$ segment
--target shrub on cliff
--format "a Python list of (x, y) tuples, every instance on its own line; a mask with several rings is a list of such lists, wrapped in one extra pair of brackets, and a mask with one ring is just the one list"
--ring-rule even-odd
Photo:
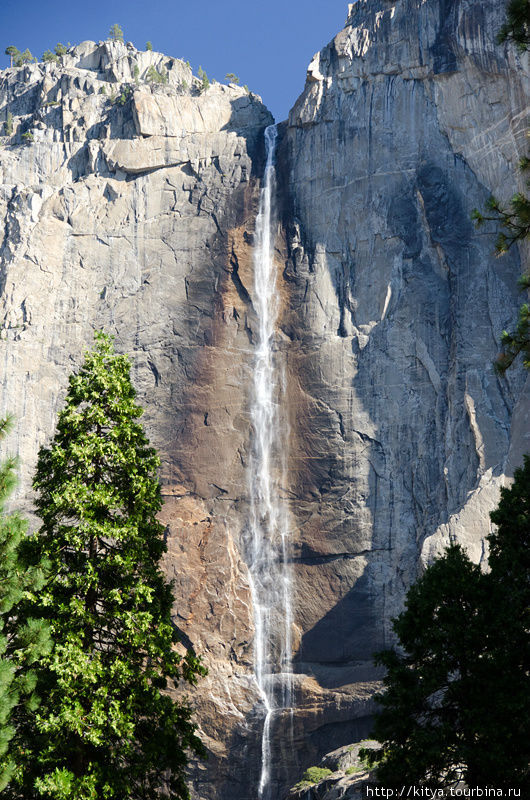
[(167, 84), (168, 80), (167, 74), (162, 73), (156, 70), (156, 68), (152, 65), (150, 65), (147, 70), (146, 75), (146, 81), (150, 83)]
[(210, 82), (208, 78), (207, 73), (203, 70), (201, 66), (199, 66), (198, 71), (198, 77), (201, 82), (200, 89), (201, 93), (205, 92), (210, 86)]
[(370, 763), (377, 763), (377, 780), (385, 787), (399, 789), (403, 784), (444, 789), (464, 780), (468, 786), (492, 787), (496, 789), (529, 788), (530, 736), (530, 559), (530, 458), (526, 456), (524, 467), (516, 472), (512, 488), (503, 489), (500, 504), (490, 517), (499, 528), (489, 536), (491, 572), (484, 574), (457, 545), (449, 548), (408, 591), (405, 610), (393, 623), (401, 648), (380, 653), (377, 662), (386, 667), (385, 690), (378, 698), (383, 709), (375, 721), (374, 737), (382, 743), (381, 750), (362, 752)]
[[(15, 460), (9, 459), (0, 464), (0, 792), (4, 792), (15, 776), (17, 768), (16, 752), (20, 745), (20, 725), (25, 715), (36, 712), (39, 702), (36, 686), (35, 662), (50, 651), (49, 625), (43, 620), (38, 620), (22, 611), (22, 606), (31, 601), (32, 593), (42, 588), (45, 578), (45, 563), (30, 564), (26, 559), (24, 551), (26, 524), (17, 514), (6, 515), (3, 508), (15, 482)], [(4, 437), (10, 426), (10, 419), (0, 419), (0, 440)]]
[(30, 543), (34, 556), (50, 561), (52, 577), (36, 600), (37, 615), (51, 624), (54, 644), (53, 654), (39, 664), (39, 688), (44, 701), (27, 732), (20, 790), (23, 797), (63, 800), (188, 797), (185, 778), (188, 755), (203, 753), (187, 702), (172, 700), (165, 690), (182, 681), (193, 685), (204, 670), (192, 652), (180, 656), (174, 648), (176, 637), (171, 618), (172, 589), (160, 570), (160, 560), (166, 549), (162, 527), (156, 516), (162, 504), (157, 474), (159, 462), (138, 421), (143, 411), (135, 402), (128, 357), (114, 353), (112, 340), (99, 332), (94, 350), (87, 354), (81, 370), (69, 378), (69, 388), (52, 445), (40, 451), (34, 486), (37, 492), (36, 506), (43, 525)]

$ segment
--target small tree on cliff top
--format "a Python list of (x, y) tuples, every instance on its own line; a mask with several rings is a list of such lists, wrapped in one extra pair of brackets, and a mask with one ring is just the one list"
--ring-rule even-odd
[(123, 42), (124, 40), (124, 36), (123, 31), (121, 27), (117, 22), (111, 26), (109, 33), (109, 38), (114, 41), (118, 41)]
[(34, 486), (38, 494), (36, 506), (43, 525), (32, 543), (34, 553), (50, 561), (53, 577), (37, 598), (39, 614), (51, 622), (55, 647), (53, 655), (44, 662), (39, 676), (43, 703), (27, 736), (22, 796), (62, 800), (188, 798), (185, 777), (188, 753), (203, 753), (187, 703), (174, 701), (163, 691), (181, 678), (193, 685), (204, 670), (191, 651), (182, 658), (174, 649), (176, 638), (171, 619), (172, 591), (158, 565), (165, 548), (163, 529), (156, 517), (162, 502), (156, 473), (160, 462), (138, 422), (143, 410), (135, 403), (135, 392), (131, 384), (129, 358), (115, 353), (111, 339), (99, 332), (94, 350), (87, 354), (80, 372), (70, 377), (65, 407), (59, 416), (56, 435), (50, 448), (41, 449)]

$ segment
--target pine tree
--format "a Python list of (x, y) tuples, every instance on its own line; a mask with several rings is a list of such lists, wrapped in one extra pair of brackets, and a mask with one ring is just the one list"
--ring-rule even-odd
[(111, 40), (123, 42), (124, 40), (124, 36), (123, 31), (119, 24), (116, 23), (111, 26), (109, 33), (109, 37)]
[(527, 50), (530, 43), (530, 0), (510, 0), (507, 6), (506, 15), (506, 21), (498, 35), (498, 40), (501, 44), (506, 41), (513, 41), (521, 51)]
[(203, 93), (209, 88), (210, 84), (207, 74), (202, 68), (203, 67), (199, 66), (198, 71), (198, 77), (201, 82), (200, 88), (200, 92)]
[(496, 742), (491, 746), (501, 752), (504, 759), (504, 773), (510, 775), (513, 785), (524, 787), (530, 795), (530, 550), (530, 456), (526, 455), (523, 467), (515, 471), (513, 483), (510, 488), (501, 488), (501, 499), (497, 509), (491, 513), (492, 522), (498, 527), (488, 538), (490, 550), (489, 561), (491, 571), (488, 581), (490, 588), (489, 602), (490, 618), (488, 633), (488, 649), (491, 671), (490, 704), (495, 720)]
[[(17, 614), (21, 605), (30, 598), (32, 592), (42, 587), (45, 575), (42, 565), (32, 566), (24, 559), (24, 548), (26, 524), (17, 514), (6, 515), (4, 511), (6, 501), (15, 483), (15, 460), (11, 458), (0, 464), (0, 792), (4, 792), (13, 779), (17, 769), (17, 748), (19, 744), (19, 726), (21, 717), (36, 710), (39, 702), (35, 689), (36, 681), (35, 662), (51, 650), (48, 624), (29, 615), (21, 625)], [(0, 440), (4, 437), (11, 425), (10, 418), (0, 419)]]
[(20, 57), (20, 52), (16, 46), (13, 45), (6, 47), (5, 54), (10, 56), (10, 66), (13, 67), (14, 61), (19, 55)]
[(467, 704), (483, 704), (484, 697), (477, 693), (475, 667), (483, 646), (483, 631), (480, 625), (471, 624), (483, 602), (485, 590), (484, 579), (479, 568), (471, 563), (461, 548), (455, 545), (448, 549), (445, 555), (428, 568), (420, 580), (408, 590), (405, 610), (394, 622), (393, 626), (399, 640), (400, 650), (390, 650), (377, 654), (377, 663), (386, 667), (385, 690), (377, 699), (383, 708), (375, 721), (373, 736), (382, 743), (381, 750), (362, 753), (370, 763), (380, 761), (377, 771), (377, 780), (385, 787), (396, 789), (404, 784), (440, 788), (456, 785), (460, 779), (470, 778), (475, 786), (474, 741), (480, 751), (471, 716), (466, 713)]
[(53, 577), (38, 598), (39, 613), (51, 623), (55, 647), (52, 656), (41, 664), (39, 683), (44, 700), (26, 740), (26, 759), (22, 790), (24, 797), (64, 800), (187, 798), (185, 772), (189, 754), (203, 753), (186, 701), (173, 701), (165, 690), (181, 680), (192, 685), (204, 670), (192, 652), (181, 657), (175, 650), (176, 639), (171, 619), (172, 589), (161, 573), (159, 561), (166, 548), (162, 528), (156, 517), (162, 503), (157, 474), (159, 460), (137, 419), (142, 415), (131, 384), (129, 358), (115, 353), (111, 339), (98, 332), (95, 349), (87, 354), (80, 372), (71, 376), (65, 406), (60, 414), (53, 444), (40, 452), (34, 486), (38, 494), (36, 506), (43, 525), (31, 544), (35, 555), (50, 560)]
[(36, 62), (37, 60), (27, 47), (23, 52), (19, 53), (15, 56), (15, 66), (23, 66), (24, 64)]
[(386, 667), (385, 690), (379, 697), (382, 709), (375, 722), (374, 737), (382, 743), (381, 750), (363, 752), (369, 762), (377, 764), (377, 780), (385, 787), (398, 789), (404, 785), (445, 789), (463, 779), (469, 787), (489, 787), (498, 790), (518, 789), (530, 791), (530, 580), (530, 457), (525, 457), (524, 469), (516, 470), (512, 487), (501, 491), (501, 502), (490, 518), (499, 527), (489, 538), (491, 572), (483, 574), (456, 545), (430, 567), (408, 593), (405, 610), (393, 623), (401, 648), (380, 653), (377, 662)]
[(42, 58), (43, 62), (48, 63), (58, 62), (59, 57), (57, 54), (53, 52), (48, 49), (43, 54)]

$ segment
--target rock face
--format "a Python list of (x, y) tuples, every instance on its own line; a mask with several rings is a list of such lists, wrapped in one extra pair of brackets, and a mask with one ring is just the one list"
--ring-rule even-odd
[(485, 560), (484, 540), (500, 486), (529, 447), (528, 398), (521, 366), (501, 381), (492, 370), (501, 331), (513, 323), (518, 301), (515, 281), (521, 269), (517, 253), (495, 260), (491, 228), (476, 232), (470, 219), (474, 207), (483, 208), (491, 191), (505, 201), (516, 191), (518, 157), (524, 152), (529, 92), (527, 64), (494, 42), (504, 14), (498, 0), (440, 0), (436, 2), (361, 0), (350, 6), (346, 27), (310, 62), (305, 89), (292, 111), (285, 130), (281, 160), (285, 175), (285, 223), (289, 256), (283, 277), (290, 297), (281, 324), (286, 335), (293, 416), (292, 475), (299, 534), (295, 543), (298, 624), (302, 630), (295, 668), (314, 676), (321, 685), (337, 685), (350, 668), (391, 642), (390, 618), (400, 610), (405, 590), (422, 566), (453, 538), (463, 543), (475, 561)]
[(363, 800), (367, 796), (366, 786), (370, 784), (370, 773), (366, 764), (360, 757), (361, 749), (376, 749), (380, 745), (372, 739), (342, 747), (324, 756), (316, 769), (311, 770), (291, 789), (286, 800)]
[[(292, 529), (296, 712), (282, 714), (273, 725), (274, 800), (327, 751), (368, 735), (378, 677), (371, 654), (391, 641), (390, 624), (418, 570), (453, 537), (464, 543), (477, 561), (485, 559), (483, 542), (500, 486), (529, 447), (528, 400), (521, 368), (498, 380), (491, 367), (500, 333), (514, 319), (519, 301), (515, 285), (522, 266), (516, 252), (494, 260), (491, 230), (474, 231), (469, 215), (493, 191), (504, 201), (516, 190), (517, 160), (524, 147), (528, 75), (513, 53), (493, 43), (503, 15), (496, 0), (360, 0), (351, 7), (345, 28), (310, 64), (306, 88), (280, 132), (278, 163), (280, 217), (276, 256), (281, 311), (276, 348), (285, 361), (290, 422), (289, 477)], [(175, 620), (184, 641), (202, 655), (210, 673), (192, 697), (210, 759), (193, 771), (192, 790), (195, 800), (257, 800), (263, 710), (253, 675), (253, 612), (243, 537), (248, 518), (249, 409), (256, 324), (253, 302), (252, 243), (263, 162), (263, 130), (272, 120), (259, 98), (235, 86), (212, 85), (204, 93), (184, 62), (119, 43), (83, 42), (56, 63), (5, 70), (0, 77), (0, 122), (13, 115), (13, 129), (0, 150), (0, 215), (5, 223), (0, 255), (0, 325), (3, 390), (0, 409), (18, 415), (17, 447), (21, 466), (19, 502), (31, 503), (31, 477), (39, 446), (50, 439), (69, 373), (78, 365), (96, 327), (116, 334), (118, 348), (132, 354), (134, 379), (149, 435), (160, 453), (168, 539), (167, 572), (176, 582)]]
[[(244, 453), (248, 445), (248, 396), (245, 389), (250, 381), (252, 305), (245, 285), (250, 281), (252, 241), (263, 157), (263, 130), (273, 119), (257, 97), (237, 87), (213, 85), (203, 93), (186, 63), (153, 52), (141, 53), (125, 44), (84, 42), (57, 63), (4, 70), (0, 79), (0, 121), (13, 116), (13, 135), (3, 137), (0, 153), (0, 215), (5, 224), (0, 252), (0, 327), (3, 389), (0, 409), (17, 415), (21, 499), (31, 508), (31, 478), (39, 446), (51, 437), (69, 373), (78, 366), (98, 327), (116, 335), (118, 348), (133, 355), (133, 377), (145, 415), (146, 428), (163, 461), (164, 520), (168, 525), (167, 573), (177, 581), (175, 620), (184, 642), (195, 647), (211, 671), (195, 701), (206, 744), (211, 752), (203, 780), (217, 783), (203, 791), (199, 772), (197, 796), (221, 796), (234, 768), (247, 780), (242, 760), (231, 762), (226, 756), (253, 721), (246, 721), (258, 699), (252, 673), (253, 625), (247, 572), (237, 541), (245, 514), (236, 510), (246, 486)], [(166, 77), (166, 84), (147, 81), (149, 67)]]

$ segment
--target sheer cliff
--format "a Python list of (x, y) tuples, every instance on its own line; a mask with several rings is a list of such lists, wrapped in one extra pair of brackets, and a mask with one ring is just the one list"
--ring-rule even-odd
[[(377, 677), (371, 653), (390, 643), (390, 623), (419, 569), (453, 538), (462, 542), (476, 561), (485, 560), (484, 540), (500, 486), (529, 448), (528, 389), (520, 366), (500, 380), (492, 370), (500, 333), (516, 316), (522, 252), (494, 259), (492, 227), (476, 232), (469, 216), (493, 192), (505, 201), (515, 192), (528, 122), (528, 63), (494, 41), (504, 13), (496, 0), (361, 0), (350, 7), (345, 27), (311, 62), (304, 91), (278, 132), (276, 249), (278, 325), (274, 346), (285, 366), (287, 484), (281, 488), (290, 508), (295, 710), (278, 714), (272, 724), (273, 799), (323, 753), (368, 734)], [(256, 800), (260, 768), (263, 709), (253, 670), (254, 615), (244, 536), (250, 513), (248, 466), (252, 448), (251, 393), (257, 326), (252, 253), (264, 158), (263, 131), (273, 121), (258, 97), (234, 86), (213, 85), (203, 92), (186, 63), (124, 44), (84, 42), (57, 63), (8, 69), (0, 75), (0, 121), (13, 114), (13, 132), (0, 140), (0, 210), (5, 230), (0, 248), (1, 410), (17, 414), (22, 499), (30, 508), (30, 484), (38, 447), (50, 438), (68, 377), (99, 327), (116, 334), (118, 349), (129, 352), (150, 438), (161, 454), (168, 543), (167, 572), (176, 582), (175, 622), (185, 643), (203, 655), (210, 672), (192, 698), (210, 758), (192, 774), (193, 795), (204, 800)], [(164, 79), (155, 84), (151, 67)]]

